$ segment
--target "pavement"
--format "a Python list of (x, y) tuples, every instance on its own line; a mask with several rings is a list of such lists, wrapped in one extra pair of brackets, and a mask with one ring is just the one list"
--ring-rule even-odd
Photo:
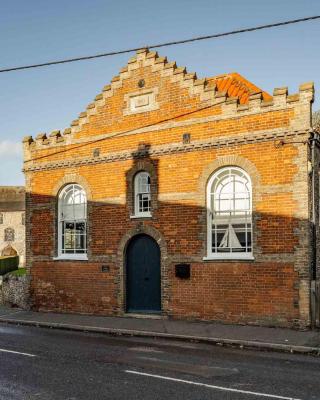
[(185, 321), (162, 318), (148, 318), (140, 316), (114, 317), (99, 316), (28, 311), (4, 306), (0, 306), (0, 323), (43, 327), (79, 331), (101, 333), (112, 335), (121, 335), (141, 337), (161, 338), (208, 343), (224, 346), (234, 346), (242, 348), (250, 348), (262, 350), (278, 351), (307, 354), (320, 355), (320, 330), (297, 330), (281, 328), (273, 328), (256, 326), (224, 324), (215, 322)]

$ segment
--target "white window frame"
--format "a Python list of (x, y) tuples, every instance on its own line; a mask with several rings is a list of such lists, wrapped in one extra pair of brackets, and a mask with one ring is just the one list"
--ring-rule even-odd
[[(146, 171), (139, 171), (134, 177), (134, 213), (133, 218), (148, 217), (152, 217), (151, 208), (151, 179), (150, 174)], [(150, 179), (149, 192), (144, 192), (140, 191), (139, 184), (139, 179), (142, 175), (146, 176)], [(140, 196), (142, 195), (148, 195), (149, 199), (149, 205), (150, 203), (149, 211), (140, 211), (139, 203), (140, 201)]]
[[(87, 253), (87, 245), (88, 241), (87, 234), (87, 200), (86, 193), (82, 186), (75, 183), (65, 185), (59, 193), (58, 200), (58, 216), (57, 220), (58, 224), (58, 256), (53, 259), (57, 260), (88, 260)], [(63, 232), (62, 225), (65, 221), (62, 217), (62, 199), (67, 190), (70, 190), (71, 187), (73, 191), (76, 189), (82, 191), (82, 194), (85, 198), (85, 211), (86, 215), (85, 218), (75, 219), (69, 222), (85, 222), (85, 241), (86, 245), (83, 253), (65, 253), (63, 248), (62, 233)]]
[[(254, 260), (252, 248), (252, 231), (253, 233), (252, 224), (252, 184), (250, 176), (241, 168), (232, 166), (226, 166), (228, 167), (223, 167), (216, 171), (210, 178), (208, 182), (206, 190), (207, 218), (207, 255), (202, 260)], [(244, 176), (247, 180), (249, 188), (249, 198), (250, 204), (249, 215), (251, 226), (250, 232), (251, 234), (251, 252), (222, 252), (220, 253), (212, 251), (212, 232), (213, 228), (212, 195), (212, 187), (215, 181), (222, 172), (230, 170), (236, 171)], [(233, 216), (231, 221), (237, 221), (237, 216)]]

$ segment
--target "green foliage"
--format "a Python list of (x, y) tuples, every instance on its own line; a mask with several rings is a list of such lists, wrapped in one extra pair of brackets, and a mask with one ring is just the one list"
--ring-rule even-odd
[(15, 270), (18, 269), (19, 261), (19, 256), (8, 256), (6, 257), (0, 257), (0, 275), (4, 275), (7, 273)]
[(11, 272), (10, 273), (11, 276), (20, 276), (18, 277), (26, 275), (26, 268), (19, 268)]

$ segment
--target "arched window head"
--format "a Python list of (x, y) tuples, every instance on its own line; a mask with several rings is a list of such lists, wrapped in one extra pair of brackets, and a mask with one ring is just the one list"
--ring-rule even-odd
[(252, 258), (252, 190), (250, 178), (245, 171), (237, 167), (227, 167), (219, 170), (209, 179), (207, 190), (208, 218), (208, 258), (227, 259), (244, 259)]
[(144, 171), (136, 173), (134, 180), (134, 204), (135, 216), (151, 216), (151, 181), (149, 173)]
[(86, 193), (80, 185), (76, 184), (69, 184), (62, 189), (59, 195), (58, 212), (58, 255), (62, 258), (86, 258), (87, 250), (87, 204)]
[(9, 244), (2, 250), (1, 255), (2, 256), (17, 256), (18, 254), (16, 250)]

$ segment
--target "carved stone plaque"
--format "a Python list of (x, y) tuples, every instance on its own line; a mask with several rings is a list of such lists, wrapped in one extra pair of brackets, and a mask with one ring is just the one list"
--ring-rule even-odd
[(124, 115), (127, 115), (155, 110), (159, 108), (159, 105), (156, 100), (156, 96), (158, 91), (156, 87), (152, 89), (145, 89), (138, 92), (127, 94), (124, 97), (125, 102), (126, 106), (124, 110)]
[(151, 103), (152, 102), (151, 95), (152, 97), (152, 93), (149, 93), (145, 94), (134, 96), (130, 98), (130, 107), (131, 111), (135, 111), (135, 110), (148, 107)]

